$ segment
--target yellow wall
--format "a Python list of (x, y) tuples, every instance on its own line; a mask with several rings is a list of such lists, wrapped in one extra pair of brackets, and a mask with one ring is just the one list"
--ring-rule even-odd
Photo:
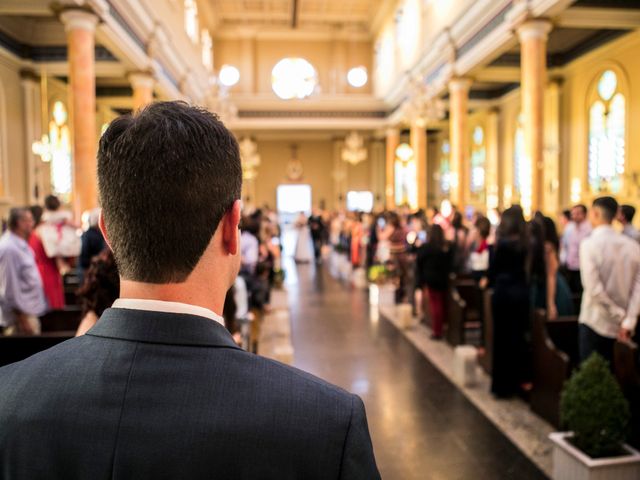
[[(346, 172), (343, 183), (339, 185), (333, 174), (336, 169), (335, 151), (340, 151), (341, 141), (336, 148), (333, 140), (308, 140), (294, 141), (272, 140), (257, 140), (258, 152), (261, 157), (261, 164), (258, 168), (258, 175), (251, 190), (255, 192), (255, 198), (250, 200), (251, 204), (258, 206), (267, 205), (276, 208), (276, 191), (278, 186), (282, 184), (310, 184), (312, 188), (312, 200), (314, 206), (318, 206), (323, 199), (327, 208), (343, 208), (346, 204), (346, 192), (350, 190), (368, 190), (374, 192), (374, 197), (384, 193), (374, 191), (371, 180), (371, 173), (372, 157), (370, 152), (367, 160), (355, 166), (351, 166), (338, 159), (337, 166)], [(291, 157), (291, 146), (294, 142), (297, 147), (297, 157), (303, 165), (303, 177), (296, 181), (289, 180), (287, 176), (287, 166)], [(342, 193), (343, 199), (341, 205), (338, 198)]]
[[(561, 198), (567, 205), (570, 200), (570, 184), (572, 179), (577, 178), (581, 181), (583, 195), (582, 200), (588, 203), (595, 195), (589, 191), (587, 181), (588, 141), (588, 111), (589, 107), (587, 99), (593, 86), (604, 70), (612, 66), (624, 73), (623, 82), (627, 83), (626, 101), (627, 113), (627, 139), (626, 168), (627, 172), (640, 172), (640, 136), (635, 134), (635, 129), (640, 123), (640, 62), (638, 62), (638, 52), (640, 48), (640, 32), (635, 32), (592, 52), (570, 64), (565, 70), (563, 89), (562, 109), (564, 113), (561, 124), (563, 135), (561, 153), (561, 164), (566, 166), (564, 170), (566, 177), (561, 178)], [(632, 203), (638, 205), (640, 200), (638, 187), (625, 192), (623, 186), (623, 193), (617, 196), (619, 201)], [(632, 182), (627, 182), (630, 187)]]
[[(214, 50), (215, 68), (219, 69), (224, 63), (233, 65), (240, 69), (240, 81), (230, 92), (273, 94), (271, 86), (271, 72), (276, 63), (286, 57), (302, 57), (309, 61), (316, 69), (321, 93), (371, 93), (372, 74), (371, 76), (372, 54), (371, 42), (342, 39), (330, 40), (284, 40), (250, 39), (240, 40), (216, 39)], [(361, 65), (366, 67), (369, 73), (369, 82), (361, 88), (354, 88), (347, 85), (346, 76), (349, 69)], [(253, 53), (253, 59), (246, 59), (244, 52)]]

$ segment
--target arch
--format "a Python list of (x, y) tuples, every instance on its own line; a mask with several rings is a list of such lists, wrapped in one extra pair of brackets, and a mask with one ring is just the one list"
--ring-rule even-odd
[(609, 193), (618, 194), (622, 192), (625, 171), (627, 164), (629, 127), (629, 82), (626, 73), (622, 67), (613, 62), (607, 62), (598, 69), (588, 88), (586, 111), (587, 124), (587, 183), (591, 192), (595, 194)]

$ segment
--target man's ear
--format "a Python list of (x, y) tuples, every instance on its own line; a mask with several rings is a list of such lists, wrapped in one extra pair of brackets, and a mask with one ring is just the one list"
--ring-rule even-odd
[(222, 225), (223, 229), (222, 233), (223, 237), (223, 242), (226, 252), (231, 255), (236, 255), (239, 251), (239, 236), (238, 231), (241, 215), (241, 200), (236, 200), (224, 216), (222, 220)]
[(111, 245), (108, 237), (105, 224), (103, 211), (101, 209), (99, 216), (99, 225), (98, 225), (104, 239), (109, 248), (111, 249)]

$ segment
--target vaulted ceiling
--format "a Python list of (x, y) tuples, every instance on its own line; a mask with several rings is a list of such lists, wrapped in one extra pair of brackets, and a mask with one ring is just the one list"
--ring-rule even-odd
[(340, 27), (350, 27), (363, 31), (369, 31), (381, 7), (385, 0), (200, 0), (200, 4), (204, 9), (211, 25), (217, 29), (239, 27), (325, 30)]

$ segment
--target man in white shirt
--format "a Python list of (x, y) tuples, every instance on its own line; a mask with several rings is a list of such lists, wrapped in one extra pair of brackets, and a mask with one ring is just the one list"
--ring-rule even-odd
[(633, 219), (635, 215), (636, 211), (635, 207), (628, 205), (621, 205), (619, 211), (617, 219), (621, 224), (623, 228), (622, 233), (637, 242), (640, 242), (640, 231), (634, 227), (633, 223)]
[(40, 323), (38, 316), (44, 314), (47, 308), (42, 282), (33, 253), (27, 242), (33, 230), (34, 221), (30, 211), (25, 208), (13, 208), (10, 212), (8, 221), (9, 229), (0, 239), (0, 334), (10, 335), (15, 333), (28, 334), (40, 334)]
[(618, 213), (618, 203), (611, 197), (601, 197), (594, 201), (590, 217), (594, 229), (591, 235), (583, 241), (580, 247), (580, 269), (584, 290), (579, 320), (580, 326), (580, 356), (583, 361), (595, 350), (611, 363), (613, 356), (613, 349), (616, 338), (625, 341), (630, 339), (635, 329), (638, 315), (640, 311), (640, 244), (612, 229), (612, 223)]
[(571, 222), (567, 225), (563, 235), (561, 249), (564, 251), (562, 255), (564, 262), (565, 273), (567, 277), (570, 288), (573, 294), (581, 294), (582, 288), (580, 273), (580, 244), (591, 234), (592, 226), (587, 219), (587, 208), (583, 205), (576, 205), (571, 210)]

